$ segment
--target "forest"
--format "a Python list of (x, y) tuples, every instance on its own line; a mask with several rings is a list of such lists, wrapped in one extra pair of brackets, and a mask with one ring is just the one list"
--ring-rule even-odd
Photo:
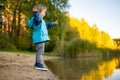
[(28, 27), (27, 22), (30, 17), (32, 17), (33, 14), (32, 9), (35, 4), (42, 4), (46, 6), (47, 8), (47, 10), (45, 18), (46, 23), (53, 21), (58, 20), (58, 25), (57, 25), (49, 30), (50, 41), (46, 43), (45, 50), (47, 52), (51, 54), (52, 55), (57, 55), (66, 57), (70, 57), (89, 56), (94, 56), (101, 55), (100, 53), (106, 54), (113, 53), (120, 53), (120, 37), (118, 38), (112, 39), (108, 33), (103, 31), (100, 31), (97, 25), (98, 24), (93, 24), (93, 26), (90, 26), (84, 18), (83, 18), (79, 20), (77, 18), (71, 17), (69, 13), (70, 5), (68, 2), (70, 0), (1, 0), (0, 3), (0, 50), (11, 51), (35, 51), (35, 47), (32, 43), (31, 37), (32, 33), (33, 30)]

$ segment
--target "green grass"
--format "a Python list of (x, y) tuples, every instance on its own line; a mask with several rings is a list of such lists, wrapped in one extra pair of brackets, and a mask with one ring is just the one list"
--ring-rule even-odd
[(5, 52), (10, 53), (21, 54), (25, 54), (34, 55), (35, 53), (36, 52), (24, 51), (10, 51), (0, 50), (0, 52)]
[[(10, 53), (19, 54), (25, 54), (32, 55), (36, 55), (36, 52), (26, 51), (10, 51), (0, 50), (0, 52)], [(53, 56), (53, 54), (48, 52), (45, 52), (44, 55), (47, 56)]]

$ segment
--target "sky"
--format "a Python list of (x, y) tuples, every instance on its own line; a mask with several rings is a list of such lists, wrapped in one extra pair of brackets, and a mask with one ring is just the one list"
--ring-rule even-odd
[(120, 0), (69, 0), (70, 7), (69, 11), (70, 15), (80, 20), (83, 18), (84, 18), (87, 23), (88, 21), (88, 24), (92, 27), (93, 24), (96, 24), (99, 30), (102, 31), (107, 32), (110, 36), (112, 38), (120, 38)]

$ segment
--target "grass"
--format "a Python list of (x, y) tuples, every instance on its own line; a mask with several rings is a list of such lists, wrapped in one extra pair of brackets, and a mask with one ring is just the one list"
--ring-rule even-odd
[[(25, 54), (32, 55), (36, 55), (36, 52), (26, 51), (10, 51), (0, 50), (0, 52), (10, 53), (19, 54)], [(47, 52), (45, 52), (44, 55), (47, 56), (53, 56), (51, 53)]]
[(34, 55), (35, 53), (36, 52), (24, 51), (10, 51), (0, 50), (0, 52), (5, 52), (10, 53), (21, 54), (25, 54)]

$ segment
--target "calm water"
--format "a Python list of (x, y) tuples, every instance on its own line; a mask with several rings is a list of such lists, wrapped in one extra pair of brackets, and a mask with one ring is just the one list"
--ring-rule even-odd
[(51, 60), (45, 61), (46, 64), (51, 71), (62, 80), (120, 80), (120, 57), (116, 58), (107, 59), (99, 58), (87, 58), (71, 59), (63, 59), (65, 58), (55, 60)]

